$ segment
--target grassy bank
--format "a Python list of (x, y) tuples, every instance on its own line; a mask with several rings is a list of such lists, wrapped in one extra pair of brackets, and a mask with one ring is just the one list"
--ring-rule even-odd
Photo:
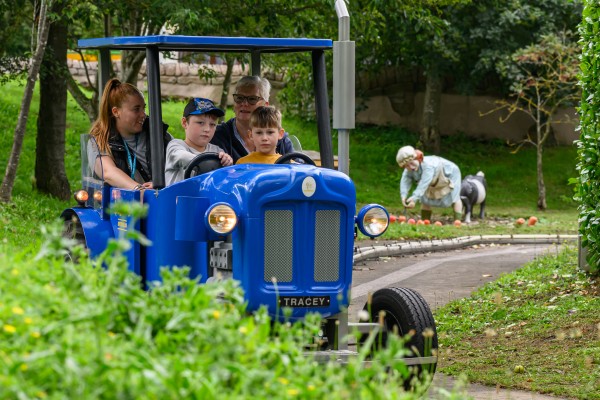
[[(542, 212), (536, 211), (537, 193), (535, 174), (535, 153), (533, 148), (525, 148), (517, 154), (511, 154), (511, 148), (499, 141), (480, 141), (458, 134), (451, 137), (444, 137), (441, 155), (455, 162), (461, 168), (463, 175), (484, 171), (488, 182), (487, 221), (457, 230), (448, 226), (439, 229), (392, 226), (385, 239), (446, 237), (459, 235), (507, 233), (574, 233), (577, 228), (576, 206), (572, 200), (572, 188), (568, 183), (569, 178), (575, 177), (575, 147), (551, 147), (546, 149), (544, 173), (547, 187), (548, 211)], [(358, 205), (375, 202), (385, 205), (393, 215), (405, 213), (399, 201), (399, 184), (401, 173), (395, 162), (396, 150), (403, 145), (416, 143), (417, 135), (396, 127), (358, 126), (351, 134), (350, 159), (350, 174), (356, 185)], [(14, 191), (16, 203), (24, 206), (15, 211), (0, 209), (5, 219), (8, 212), (11, 219), (26, 221), (30, 216), (18, 213), (20, 209), (27, 212), (27, 202), (34, 202), (50, 212), (38, 213), (38, 222), (48, 221), (67, 205), (34, 193), (34, 172), (38, 99), (34, 96)], [(23, 87), (15, 82), (2, 86), (3, 94), (0, 103), (0, 171), (4, 171), (11, 148)], [(80, 175), (79, 162), (80, 144), (79, 135), (89, 131), (89, 123), (85, 114), (78, 108), (73, 100), (69, 97), (66, 138), (66, 159), (67, 175), (74, 191), (79, 185)], [(285, 129), (300, 139), (304, 149), (319, 149), (314, 123), (284, 116)], [(183, 105), (182, 101), (164, 101), (163, 106), (164, 119), (175, 137), (184, 137), (180, 122)], [(534, 214), (540, 219), (535, 228), (523, 228), (517, 231), (513, 223), (519, 217), (527, 218)], [(434, 211), (434, 218), (449, 222), (450, 209)], [(5, 229), (21, 231), (16, 223)], [(336, 135), (334, 131), (334, 153), (337, 149)], [(1, 237), (13, 241), (12, 235)], [(22, 232), (31, 232), (28, 226)]]

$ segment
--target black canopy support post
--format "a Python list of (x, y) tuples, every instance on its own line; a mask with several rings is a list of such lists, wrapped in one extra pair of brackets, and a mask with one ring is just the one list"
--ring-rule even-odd
[(110, 78), (111, 62), (111, 54), (110, 49), (106, 48), (100, 48), (99, 51), (99, 57), (98, 80), (98, 100), (100, 103), (103, 93), (104, 89), (106, 85)]
[(157, 46), (150, 46), (146, 48), (146, 63), (148, 87), (148, 94), (150, 138), (150, 146), (152, 158), (151, 162), (153, 189), (161, 189), (165, 187), (165, 177), (164, 175), (165, 163), (164, 142), (162, 136), (162, 116), (161, 101), (159, 52)]
[(316, 50), (312, 52), (313, 81), (314, 85), (316, 118), (322, 167), (334, 169), (329, 109), (326, 72), (325, 54), (323, 50)]
[(258, 50), (252, 50), (251, 53), (251, 74), (254, 76), (260, 76), (261, 72), (261, 52)]

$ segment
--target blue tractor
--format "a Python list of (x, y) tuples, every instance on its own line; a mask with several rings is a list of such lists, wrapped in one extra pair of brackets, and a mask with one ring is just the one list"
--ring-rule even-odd
[[(401, 335), (415, 333), (407, 346), (415, 351), (406, 362), (418, 369), (434, 370), (436, 365), (437, 338), (433, 316), (425, 300), (415, 291), (404, 288), (384, 288), (373, 294), (372, 303), (364, 307), (376, 322), (384, 315), (383, 324), (368, 322), (349, 323), (348, 316), (352, 279), (355, 227), (370, 238), (380, 236), (388, 226), (388, 214), (384, 207), (374, 204), (365, 206), (356, 213), (356, 195), (354, 183), (343, 170), (347, 165), (347, 131), (354, 128), (354, 43), (344, 38), (337, 42), (327, 39), (298, 39), (234, 37), (161, 36), (113, 37), (79, 40), (80, 49), (99, 49), (99, 89), (107, 82), (111, 50), (137, 50), (146, 52), (148, 97), (153, 171), (165, 171), (161, 135), (162, 119), (159, 68), (159, 52), (250, 52), (252, 75), (260, 74), (261, 54), (276, 52), (311, 52), (312, 58), (318, 133), (322, 167), (313, 166), (304, 154), (291, 154), (278, 165), (245, 164), (213, 169), (214, 156), (202, 154), (192, 161), (185, 173), (189, 178), (165, 188), (164, 174), (154, 173), (153, 190), (137, 191), (115, 188), (93, 177), (86, 158), (87, 136), (82, 135), (82, 190), (75, 195), (79, 205), (62, 212), (66, 234), (80, 241), (93, 258), (105, 250), (108, 240), (131, 228), (143, 232), (152, 243), (149, 247), (133, 241), (127, 254), (130, 270), (140, 275), (144, 283), (161, 280), (160, 271), (163, 267), (189, 266), (191, 277), (203, 282), (214, 279), (237, 279), (244, 290), (250, 313), (264, 305), (275, 318), (282, 307), (290, 308), (292, 320), (302, 319), (308, 312), (318, 312), (324, 319), (322, 350), (317, 356), (329, 360), (333, 354), (341, 358), (354, 355), (343, 339), (352, 328), (367, 334), (374, 329), (382, 330), (384, 336), (396, 331)], [(325, 52), (334, 50), (334, 128), (339, 130), (339, 171), (334, 169), (326, 73)], [(148, 209), (147, 216), (137, 223), (131, 216), (107, 213), (112, 204), (121, 201), (142, 202)], [(348, 25), (348, 17), (343, 0), (336, 3), (341, 28)], [(289, 163), (289, 158), (306, 159), (307, 163)]]

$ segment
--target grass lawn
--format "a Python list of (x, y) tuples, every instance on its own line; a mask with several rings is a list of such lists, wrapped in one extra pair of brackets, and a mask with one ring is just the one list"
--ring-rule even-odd
[(471, 297), (453, 302), (437, 310), (435, 315), (440, 341), (440, 371), (449, 374), (466, 376), (469, 382), (478, 382), (488, 385), (535, 391), (565, 397), (583, 399), (600, 399), (600, 279), (591, 279), (577, 269), (577, 251), (572, 247), (563, 252), (536, 260), (517, 271), (503, 276), (474, 293)]

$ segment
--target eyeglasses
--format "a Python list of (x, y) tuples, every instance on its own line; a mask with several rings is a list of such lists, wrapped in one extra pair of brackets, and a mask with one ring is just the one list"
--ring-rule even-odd
[(250, 105), (254, 105), (258, 103), (258, 101), (262, 100), (263, 98), (259, 96), (245, 96), (237, 94), (233, 94), (233, 98), (236, 103), (239, 104), (246, 102)]

